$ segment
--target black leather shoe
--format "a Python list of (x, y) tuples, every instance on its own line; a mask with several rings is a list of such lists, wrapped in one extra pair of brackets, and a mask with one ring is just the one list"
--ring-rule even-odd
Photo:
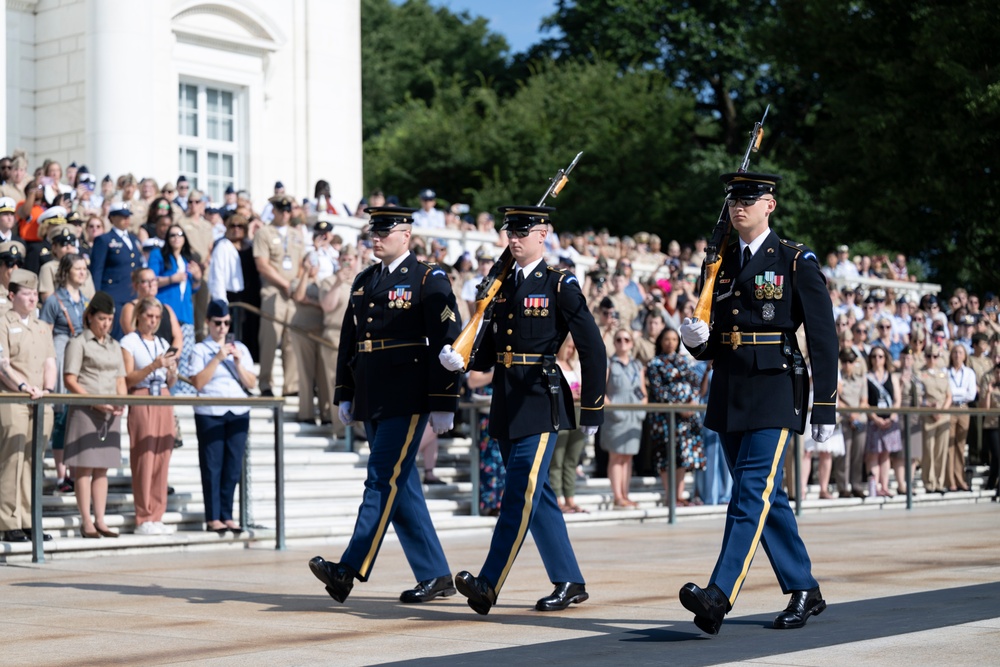
[(439, 597), (450, 597), (456, 593), (456, 589), (452, 578), (449, 574), (448, 576), (438, 577), (419, 582), (414, 588), (403, 592), (400, 596), (400, 601), (404, 603), (418, 603), (427, 602)]
[(553, 593), (549, 596), (540, 599), (536, 602), (535, 609), (539, 611), (559, 611), (565, 609), (571, 604), (578, 604), (589, 599), (589, 595), (585, 589), (585, 585), (576, 583), (565, 582), (556, 584)]
[(695, 614), (694, 622), (699, 629), (708, 634), (714, 635), (718, 634), (725, 616), (729, 609), (728, 598), (722, 590), (714, 584), (709, 585), (705, 590), (692, 583), (686, 583), (679, 592), (680, 602), (687, 610)]
[(16, 529), (14, 530), (5, 531), (2, 535), (2, 541), (9, 542), (26, 542), (30, 540), (27, 534), (22, 530)]
[(774, 620), (773, 625), (774, 629), (794, 629), (803, 627), (810, 616), (819, 614), (826, 609), (827, 605), (821, 594), (819, 587), (813, 589), (793, 592), (788, 605), (784, 611)]
[(469, 606), (480, 615), (487, 615), (496, 600), (496, 594), (486, 580), (472, 575), (465, 570), (456, 574), (455, 583), (458, 592), (467, 598)]
[(338, 563), (331, 563), (326, 561), (318, 555), (309, 561), (310, 570), (326, 586), (326, 590), (332, 598), (341, 603), (345, 601), (353, 588), (355, 576), (354, 572), (346, 566)]
[(28, 537), (32, 541), (36, 540), (37, 535), (41, 535), (44, 542), (52, 541), (53, 538), (51, 534), (49, 534), (39, 531), (37, 533), (32, 529), (27, 529), (23, 531)]

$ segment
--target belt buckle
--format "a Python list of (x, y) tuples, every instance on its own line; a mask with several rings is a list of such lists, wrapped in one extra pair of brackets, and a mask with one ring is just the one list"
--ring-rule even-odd
[(510, 368), (512, 364), (513, 360), (513, 353), (509, 351), (503, 352), (503, 363), (505, 368)]
[(372, 352), (373, 348), (371, 340), (366, 340), (361, 343), (361, 351), (368, 353)]
[(730, 339), (731, 345), (733, 350), (736, 350), (742, 343), (742, 333), (737, 331), (730, 333)]

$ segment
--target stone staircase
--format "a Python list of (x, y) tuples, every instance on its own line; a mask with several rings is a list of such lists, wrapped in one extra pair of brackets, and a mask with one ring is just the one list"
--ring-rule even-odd
[[(249, 484), (249, 529), (239, 536), (221, 536), (205, 531), (197, 446), (192, 407), (177, 407), (184, 445), (173, 452), (168, 481), (173, 490), (163, 522), (177, 529), (172, 535), (133, 536), (134, 522), (128, 455), (127, 433), (123, 433), (122, 467), (109, 471), (108, 525), (122, 534), (118, 539), (82, 539), (75, 495), (44, 495), (43, 500), (43, 529), (55, 538), (45, 544), (46, 558), (131, 551), (242, 548), (252, 541), (267, 544), (275, 540), (275, 490), (274, 429), (271, 410), (252, 410), (248, 448)], [(333, 437), (332, 427), (297, 423), (297, 397), (287, 398), (284, 412), (285, 516), (286, 539), (322, 544), (342, 541), (351, 534), (362, 494), (368, 451), (366, 442), (355, 442), (356, 451), (348, 452), (345, 440)], [(470, 516), (472, 486), (469, 469), (471, 440), (467, 437), (441, 438), (435, 474), (447, 483), (423, 487), (436, 530), (491, 530), (496, 519)], [(633, 477), (630, 496), (640, 507), (626, 510), (614, 509), (608, 479), (578, 480), (576, 501), (587, 512), (565, 515), (568, 524), (628, 521), (668, 521), (669, 513), (662, 484), (657, 477)], [(905, 507), (905, 495), (892, 498), (819, 500), (818, 487), (811, 486), (802, 506), (808, 512)], [(915, 503), (989, 502), (994, 494), (982, 491), (986, 469), (975, 470), (970, 493), (925, 494), (918, 479), (914, 486)], [(719, 517), (725, 513), (725, 505), (677, 507), (676, 516), (685, 519)], [(31, 560), (31, 543), (0, 543), (0, 562)], [(45, 461), (46, 486), (54, 485), (55, 471), (51, 455)], [(585, 471), (592, 472), (593, 449), (589, 446)], [(690, 473), (685, 486), (690, 491), (695, 487)]]

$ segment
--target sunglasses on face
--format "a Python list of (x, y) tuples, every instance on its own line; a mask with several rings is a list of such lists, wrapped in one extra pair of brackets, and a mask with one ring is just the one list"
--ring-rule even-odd
[(204, 200), (200, 199), (189, 199), (189, 203), (192, 204), (197, 204), (202, 202)]
[(385, 239), (395, 232), (400, 230), (393, 229), (389, 230), (373, 230), (369, 233), (373, 236), (380, 239)]
[(614, 339), (614, 342), (630, 343), (633, 341), (629, 338), (621, 337)]
[(8, 259), (4, 261), (4, 265), (8, 268), (19, 268), (23, 267), (23, 263), (17, 260), (12, 260)]
[(168, 238), (184, 238), (185, 234), (181, 232), (176, 232), (168, 234)]
[(510, 230), (508, 231), (509, 235), (514, 238), (523, 239), (528, 237), (533, 232), (537, 230), (537, 228), (533, 228), (528, 230), (516, 230), (518, 231)]
[(231, 319), (216, 319), (212, 318), (212, 324), (216, 326), (231, 326)]
[(878, 325), (878, 328), (881, 329), (891, 329), (891, 325)]
[(727, 205), (731, 208), (738, 206), (741, 206), (747, 208), (754, 206), (758, 201), (768, 201), (763, 199), (740, 197), (736, 197), (734, 198), (730, 198), (726, 200)]

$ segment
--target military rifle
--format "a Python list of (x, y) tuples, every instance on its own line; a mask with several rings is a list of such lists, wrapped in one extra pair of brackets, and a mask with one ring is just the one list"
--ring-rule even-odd
[[(693, 316), (711, 326), (711, 311), (713, 303), (714, 288), (720, 267), (728, 245), (728, 240), (732, 227), (729, 212), (728, 202), (724, 202), (720, 216), (714, 230), (712, 239), (707, 246), (702, 272), (703, 276), (703, 285)], [(750, 135), (750, 139), (738, 172), (742, 173), (747, 172), (751, 153), (758, 151), (764, 134), (763, 127), (769, 108), (768, 104), (760, 121), (756, 123)]]
[[(465, 362), (464, 368), (467, 370), (491, 319), (493, 303), (495, 297), (514, 264), (514, 260), (508, 245), (490, 271), (477, 287), (476, 307), (469, 320), (451, 347), (462, 356)], [(551, 180), (549, 186), (536, 206), (543, 206), (548, 197), (556, 197), (568, 181), (568, 176), (577, 164), (583, 153), (579, 152), (566, 169), (559, 169)]]

